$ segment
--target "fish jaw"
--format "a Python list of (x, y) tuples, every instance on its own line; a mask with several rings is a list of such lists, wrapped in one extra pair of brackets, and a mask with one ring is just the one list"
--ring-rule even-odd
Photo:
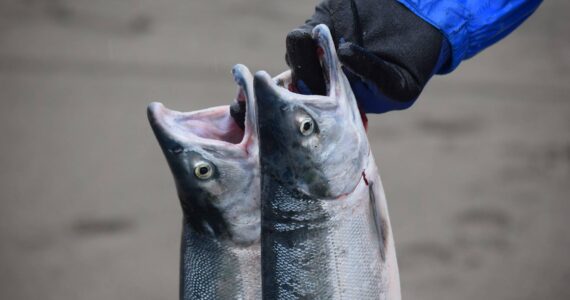
[[(262, 171), (278, 179), (286, 186), (308, 195), (319, 198), (337, 198), (350, 192), (357, 184), (365, 167), (369, 146), (355, 98), (338, 60), (330, 32), (326, 26), (320, 25), (313, 30), (313, 35), (319, 46), (323, 51), (320, 57), (328, 87), (327, 96), (297, 94), (282, 86), (289, 81), (287, 74), (278, 76), (278, 80), (273, 80), (266, 72), (257, 72), (254, 77), (254, 85), (257, 107), (257, 117), (260, 142), (260, 158)], [(302, 131), (301, 126), (308, 121), (314, 125), (309, 134)]]
[(235, 82), (238, 86), (238, 96), (236, 97), (236, 101), (245, 103), (246, 114), (244, 122), (244, 136), (242, 142), (239, 144), (243, 147), (250, 157), (258, 158), (258, 132), (256, 118), (256, 112), (255, 97), (253, 89), (253, 78), (248, 68), (242, 64), (238, 64), (233, 67), (232, 72)]
[[(257, 150), (257, 131), (252, 128), (254, 113), (247, 114), (245, 130), (239, 128), (229, 113), (229, 106), (222, 106), (191, 112), (179, 112), (168, 109), (160, 103), (154, 102), (149, 105), (148, 110), (149, 121), (172, 172), (185, 219), (195, 233), (233, 242), (242, 245), (249, 245), (259, 241), (260, 230), (258, 157)], [(249, 105), (254, 106), (252, 76), (245, 66), (236, 66), (233, 72), (238, 88), (238, 97)], [(202, 167), (207, 168), (205, 174), (198, 174)]]

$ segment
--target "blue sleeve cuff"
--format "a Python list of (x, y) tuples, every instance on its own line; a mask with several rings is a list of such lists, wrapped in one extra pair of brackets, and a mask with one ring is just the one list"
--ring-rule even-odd
[(449, 61), (436, 70), (436, 74), (445, 74), (454, 70), (462, 60), (469, 58), (508, 35), (536, 10), (543, 0), (396, 0), (399, 2), (431, 25), (440, 30), (449, 42), (451, 49), (451, 53)]

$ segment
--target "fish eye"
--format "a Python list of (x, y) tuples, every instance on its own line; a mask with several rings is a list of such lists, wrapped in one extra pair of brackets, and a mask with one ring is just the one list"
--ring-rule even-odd
[(213, 169), (211, 165), (211, 164), (202, 161), (197, 163), (194, 168), (194, 173), (197, 178), (203, 180), (211, 178), (213, 174)]
[(307, 136), (313, 133), (314, 131), (314, 121), (310, 118), (308, 117), (301, 120), (299, 129), (301, 134), (305, 136)]

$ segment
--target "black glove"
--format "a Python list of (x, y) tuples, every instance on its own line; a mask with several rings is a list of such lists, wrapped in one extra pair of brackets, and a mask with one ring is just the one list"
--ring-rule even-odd
[[(325, 94), (325, 84), (321, 67), (317, 57), (316, 46), (311, 34), (313, 27), (322, 23), (328, 26), (334, 39), (339, 58), (345, 68), (359, 76), (348, 76), (355, 91), (354, 80), (364, 80), (371, 83), (377, 87), (377, 91), (371, 93), (384, 95), (358, 97), (363, 93), (354, 92), (363, 108), (375, 106), (364, 102), (377, 101), (376, 97), (386, 97), (397, 102), (413, 102), (420, 94), (424, 86), (435, 71), (436, 64), (440, 61), (440, 52), (443, 42), (447, 43), (441, 32), (426, 22), (395, 0), (324, 0), (316, 7), (314, 15), (302, 26), (289, 33), (286, 40), (286, 60), (293, 73), (293, 80), (298, 86), (299, 90), (316, 94)], [(372, 108), (370, 112), (380, 112)], [(366, 86), (362, 84), (356, 86)]]

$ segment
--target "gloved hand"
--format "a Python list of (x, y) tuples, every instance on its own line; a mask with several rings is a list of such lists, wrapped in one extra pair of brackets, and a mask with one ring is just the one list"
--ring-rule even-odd
[(448, 58), (448, 43), (440, 31), (417, 16), (395, 0), (323, 0), (316, 8), (312, 17), (302, 26), (290, 32), (286, 39), (286, 60), (293, 73), (293, 79), (299, 91), (306, 94), (325, 94), (325, 84), (321, 67), (317, 57), (317, 50), (311, 34), (313, 27), (322, 23), (328, 26), (334, 38), (338, 56), (343, 65), (360, 106), (365, 112), (380, 113), (396, 109), (404, 109), (410, 106), (419, 95), (427, 82), (434, 73)]

